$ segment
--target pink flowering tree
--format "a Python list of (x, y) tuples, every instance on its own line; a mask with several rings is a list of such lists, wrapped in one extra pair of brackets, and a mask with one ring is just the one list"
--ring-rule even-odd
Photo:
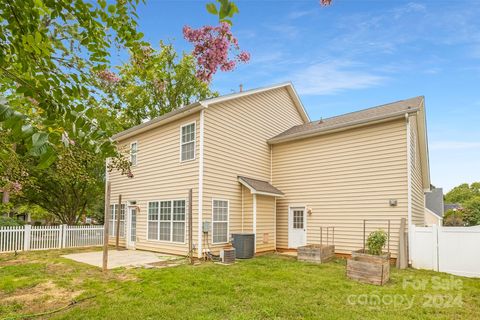
[(230, 24), (224, 21), (217, 26), (204, 26), (195, 30), (189, 26), (184, 26), (183, 31), (185, 39), (193, 44), (194, 48), (192, 53), (198, 63), (197, 76), (202, 81), (207, 83), (211, 82), (213, 76), (219, 69), (223, 71), (229, 71), (234, 70), (238, 62), (243, 63), (250, 61), (250, 53), (240, 50), (237, 39), (232, 33)]

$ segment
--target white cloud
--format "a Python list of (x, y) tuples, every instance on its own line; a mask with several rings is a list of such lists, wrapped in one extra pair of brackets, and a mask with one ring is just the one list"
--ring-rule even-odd
[(286, 24), (277, 24), (275, 25), (268, 25), (267, 27), (276, 34), (276, 36), (284, 37), (289, 38), (291, 39), (296, 38), (300, 31), (298, 27), (292, 25)]
[(397, 19), (401, 18), (403, 15), (408, 14), (421, 12), (425, 12), (427, 7), (423, 4), (412, 2), (411, 2), (403, 6), (395, 9), (394, 12), (394, 17)]
[(480, 142), (455, 141), (435, 141), (430, 143), (429, 148), (432, 150), (450, 150), (469, 149), (480, 149)]
[(296, 19), (315, 13), (315, 11), (313, 10), (306, 10), (304, 11), (293, 11), (288, 14), (288, 18), (293, 20)]
[(352, 89), (362, 89), (380, 85), (386, 81), (386, 77), (359, 70), (354, 63), (347, 61), (328, 61), (311, 65), (304, 69), (294, 73), (290, 77), (300, 94), (311, 95), (322, 95), (333, 94), (343, 90)]

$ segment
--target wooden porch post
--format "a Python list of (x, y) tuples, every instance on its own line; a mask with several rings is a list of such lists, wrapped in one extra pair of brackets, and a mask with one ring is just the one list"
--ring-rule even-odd
[(111, 182), (107, 180), (107, 184), (105, 194), (105, 206), (104, 227), (104, 234), (103, 253), (102, 268), (103, 272), (107, 272), (108, 258), (108, 251), (109, 229), (109, 219), (110, 211), (109, 213), (110, 206), (110, 202)]

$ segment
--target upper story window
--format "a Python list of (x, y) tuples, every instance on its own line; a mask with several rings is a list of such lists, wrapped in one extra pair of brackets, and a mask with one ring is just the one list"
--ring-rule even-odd
[(135, 166), (137, 163), (137, 151), (138, 153), (137, 146), (137, 142), (132, 142), (130, 145), (130, 161), (132, 166)]
[(192, 124), (188, 124), (181, 127), (181, 161), (184, 161), (191, 160), (195, 159), (195, 123), (190, 123)]

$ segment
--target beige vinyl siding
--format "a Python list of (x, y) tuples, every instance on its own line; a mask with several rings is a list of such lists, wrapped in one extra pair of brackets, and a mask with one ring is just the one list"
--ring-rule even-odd
[(256, 215), (256, 235), (257, 233), (256, 242), (256, 251), (259, 252), (271, 251), (276, 249), (275, 238), (275, 197), (259, 195), (256, 195), (256, 202), (257, 206)]
[(253, 196), (248, 188), (242, 186), (243, 192), (243, 204), (242, 213), (243, 219), (238, 220), (237, 215), (232, 215), (230, 219), (233, 227), (232, 232), (253, 232)]
[(410, 119), (409, 123), (411, 130), (411, 168), (412, 200), (412, 223), (418, 226), (422, 226), (425, 225), (425, 200), (422, 182), (422, 171), (420, 155), (419, 142), (419, 136), (417, 128), (417, 116), (413, 116), (408, 119)]
[[(270, 147), (267, 143), (268, 139), (290, 128), (303, 122), (286, 88), (272, 90), (223, 102), (209, 106), (205, 111), (204, 140), (204, 212), (211, 212), (211, 200), (215, 198), (230, 200), (230, 233), (242, 231), (242, 188), (236, 176), (240, 175), (270, 181), (271, 167)], [(250, 220), (251, 208), (250, 204), (251, 196), (249, 189), (244, 189), (244, 221)], [(244, 232), (251, 226), (250, 222), (244, 224)], [(204, 219), (211, 219), (211, 214), (204, 214)], [(211, 246), (214, 251), (220, 247)]]
[[(186, 221), (185, 242), (181, 244), (172, 242), (147, 240), (147, 214), (149, 201), (176, 200), (188, 200), (188, 190), (193, 187), (193, 235), (194, 243), (197, 243), (198, 222), (195, 217), (198, 210), (198, 171), (199, 129), (199, 112), (192, 115), (145, 132), (119, 142), (119, 146), (129, 146), (132, 141), (138, 141), (137, 165), (132, 170), (134, 178), (130, 179), (116, 171), (109, 174), (112, 187), (111, 198), (111, 203), (115, 203), (121, 193), (123, 201), (136, 201), (139, 208), (137, 215), (137, 237), (136, 248), (141, 249), (182, 255), (186, 255), (188, 250), (188, 221)], [(196, 121), (196, 155), (195, 160), (180, 162), (180, 126)]]
[(441, 225), (442, 221), (442, 219), (433, 212), (427, 208), (426, 207), (424, 212), (425, 220), (425, 225), (430, 226), (434, 224), (438, 226)]
[[(288, 205), (301, 204), (312, 210), (311, 215), (307, 215), (307, 243), (320, 243), (320, 226), (334, 226), (336, 251), (340, 253), (347, 253), (362, 248), (363, 238), (363, 219), (391, 219), (391, 248), (394, 253), (397, 249), (399, 224), (402, 217), (407, 218), (407, 144), (405, 119), (393, 121), (326, 135), (273, 145), (273, 184), (285, 193), (286, 197), (277, 199), (277, 248), (288, 248)], [(367, 233), (379, 228), (387, 229), (387, 224), (368, 222)], [(398, 205), (394, 207), (389, 206), (389, 199), (398, 200)]]

